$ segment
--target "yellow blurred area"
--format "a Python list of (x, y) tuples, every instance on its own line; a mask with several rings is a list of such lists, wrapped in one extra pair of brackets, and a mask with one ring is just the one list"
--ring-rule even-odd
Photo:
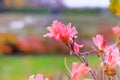
[(16, 38), (15, 34), (11, 33), (7, 33), (7, 38), (8, 42), (12, 44), (16, 44), (17, 41)]
[(10, 53), (12, 49), (8, 44), (12, 44), (15, 45), (17, 41), (16, 36), (12, 33), (0, 33), (0, 53), (4, 52), (5, 53)]
[(4, 3), (6, 7), (11, 7), (20, 8), (25, 6), (25, 0), (4, 0)]
[(7, 38), (6, 35), (7, 34), (1, 33), (0, 34), (0, 44), (1, 44), (5, 43), (7, 39), (5, 38)]
[(120, 0), (110, 0), (110, 3), (109, 8), (112, 13), (119, 17), (120, 17)]
[(12, 44), (15, 44), (16, 42), (16, 36), (12, 33), (0, 33), (0, 44), (6, 44), (6, 42), (8, 42)]

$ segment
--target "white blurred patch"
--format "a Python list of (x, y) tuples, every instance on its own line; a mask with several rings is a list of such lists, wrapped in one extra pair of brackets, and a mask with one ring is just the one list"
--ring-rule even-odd
[(22, 21), (14, 21), (10, 22), (10, 28), (13, 29), (22, 29), (25, 25), (26, 24)]
[(109, 5), (109, 1), (111, 0), (63, 0), (63, 4), (67, 6), (65, 7), (74, 8), (80, 8), (81, 6), (81, 8), (85, 7), (96, 8), (96, 7), (101, 8), (107, 8)]
[(26, 16), (24, 19), (25, 23), (27, 24), (31, 24), (33, 22), (33, 18), (30, 16)]

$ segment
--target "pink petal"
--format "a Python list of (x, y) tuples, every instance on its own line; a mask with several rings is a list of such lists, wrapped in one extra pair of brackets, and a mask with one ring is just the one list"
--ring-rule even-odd
[(93, 40), (94, 45), (97, 47), (99, 47), (97, 48), (101, 50), (104, 49), (106, 47), (106, 43), (104, 39), (103, 40), (103, 36), (98, 34), (99, 35), (95, 35), (97, 36), (92, 38)]
[(45, 78), (45, 80), (48, 80), (48, 78)]
[(73, 62), (72, 65), (72, 73), (74, 74), (78, 66), (78, 63), (77, 62)]
[(89, 72), (90, 68), (88, 66), (87, 67), (85, 63), (83, 63), (79, 65), (78, 64), (77, 62), (73, 62), (72, 65), (72, 74), (73, 80), (77, 80), (79, 78), (84, 76)]
[(120, 29), (117, 25), (116, 27), (113, 27), (112, 30), (114, 33), (115, 34), (119, 36), (120, 36)]
[(43, 80), (44, 78), (43, 74), (37, 74), (36, 76), (36, 80)]
[(34, 75), (33, 75), (29, 77), (29, 80), (35, 80), (34, 77)]

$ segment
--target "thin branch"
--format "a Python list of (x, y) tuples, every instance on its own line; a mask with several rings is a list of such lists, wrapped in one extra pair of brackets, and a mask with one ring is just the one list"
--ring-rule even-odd
[(90, 70), (89, 72), (93, 79), (96, 80), (97, 80), (97, 79), (92, 71)]
[(79, 56), (74, 53), (74, 55), (78, 58), (81, 63), (84, 63), (84, 59), (83, 61)]

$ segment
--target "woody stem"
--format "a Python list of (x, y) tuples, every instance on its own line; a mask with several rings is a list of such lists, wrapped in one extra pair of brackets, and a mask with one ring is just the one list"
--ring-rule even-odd
[[(85, 63), (88, 67), (89, 66), (88, 61), (86, 55), (85, 57), (86, 54), (83, 55), (83, 57), (80, 57), (80, 54), (75, 52), (74, 47), (74, 42), (71, 44), (70, 45), (71, 49), (76, 57), (80, 60), (81, 63)], [(91, 69), (89, 72), (94, 80), (98, 80), (97, 79), (95, 75), (92, 71)]]

